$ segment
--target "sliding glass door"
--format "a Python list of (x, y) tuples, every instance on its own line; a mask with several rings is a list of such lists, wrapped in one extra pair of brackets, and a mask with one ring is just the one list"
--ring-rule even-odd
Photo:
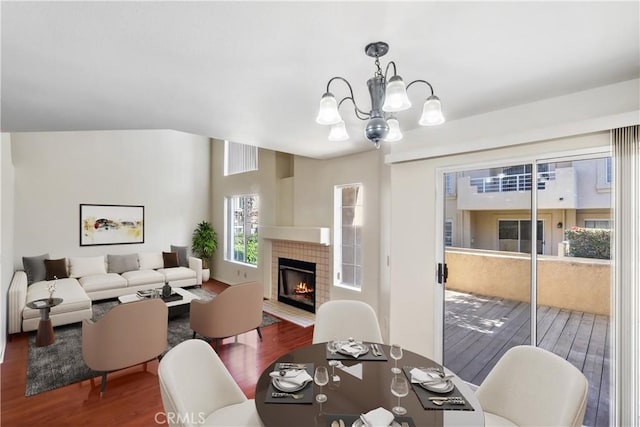
[[(445, 261), (448, 271), (444, 302), (444, 364), (466, 381), (477, 384), (481, 383), (500, 357), (512, 346), (528, 342), (530, 338), (531, 312), (530, 298), (531, 294), (531, 165), (518, 165), (506, 164), (501, 166), (445, 174), (447, 192), (445, 206), (445, 234)], [(538, 235), (538, 247), (543, 248), (542, 230)]]
[(611, 164), (609, 156), (581, 158), (565, 158), (555, 161), (533, 161), (527, 164), (509, 164), (444, 173), (443, 229), (444, 262), (449, 273), (444, 287), (443, 363), (469, 383), (480, 384), (507, 349), (517, 345), (537, 345), (565, 358), (584, 373), (590, 384), (589, 399), (584, 425), (607, 425), (609, 418), (609, 330), (611, 283), (610, 235), (613, 225), (611, 217)]
[(609, 332), (611, 299), (611, 233), (613, 225), (611, 203), (611, 158), (607, 156), (589, 159), (540, 163), (538, 167), (549, 170), (553, 179), (543, 181), (537, 192), (537, 212), (550, 218), (551, 227), (549, 251), (536, 259), (536, 280), (537, 324), (535, 344), (567, 360), (584, 373), (589, 383), (588, 403), (583, 426), (600, 426), (609, 424), (609, 388), (610, 340)]

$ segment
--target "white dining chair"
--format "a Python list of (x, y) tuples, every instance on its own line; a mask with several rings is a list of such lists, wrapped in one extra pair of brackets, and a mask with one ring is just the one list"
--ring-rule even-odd
[(568, 361), (546, 350), (531, 346), (517, 346), (508, 350), (501, 358), (475, 392), (485, 413), (485, 426), (582, 426), (587, 403), (588, 383), (584, 375)]
[(312, 342), (316, 343), (352, 338), (359, 340), (377, 343), (383, 343), (383, 341), (377, 316), (375, 312), (370, 305), (361, 301), (353, 300), (334, 300), (323, 303), (319, 308), (316, 313), (315, 323)]
[(158, 374), (162, 400), (165, 411), (167, 424), (171, 426), (187, 427), (196, 426), (262, 426), (253, 400), (246, 397), (211, 346), (203, 340), (191, 339), (183, 342), (169, 350), (159, 363)]

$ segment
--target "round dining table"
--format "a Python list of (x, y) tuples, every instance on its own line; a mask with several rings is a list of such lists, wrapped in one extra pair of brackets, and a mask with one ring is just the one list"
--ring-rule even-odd
[[(483, 410), (474, 393), (464, 381), (430, 359), (405, 349), (402, 357), (396, 365), (404, 370), (399, 374), (394, 374), (391, 370), (395, 362), (390, 356), (390, 346), (377, 344), (383, 356), (377, 357), (372, 356), (355, 358), (348, 357), (340, 361), (343, 367), (334, 367), (335, 372), (340, 378), (339, 382), (332, 382), (322, 387), (322, 393), (328, 397), (324, 403), (317, 402), (314, 396), (321, 392), (318, 384), (309, 384), (299, 395), (309, 394), (299, 400), (289, 399), (273, 399), (272, 394), (274, 390), (270, 373), (279, 371), (282, 363), (305, 365), (313, 378), (313, 369), (319, 366), (327, 366), (330, 379), (333, 374), (327, 358), (331, 356), (327, 351), (325, 343), (309, 345), (292, 351), (280, 357), (264, 370), (256, 384), (255, 403), (259, 415), (265, 427), (306, 426), (347, 427), (363, 425), (358, 419), (359, 416), (380, 407), (390, 410), (398, 404), (398, 398), (391, 393), (391, 382), (394, 375), (403, 375), (413, 367), (441, 369), (445, 374), (453, 375), (451, 379), (456, 388), (455, 394), (466, 400), (465, 411), (457, 405), (445, 404), (435, 409), (425, 409), (418, 396), (420, 389), (414, 390), (413, 385), (409, 383), (409, 394), (400, 399), (400, 404), (408, 411), (405, 415), (396, 417), (395, 425), (404, 427), (439, 426), (484, 426)], [(341, 424), (336, 420), (344, 420)]]

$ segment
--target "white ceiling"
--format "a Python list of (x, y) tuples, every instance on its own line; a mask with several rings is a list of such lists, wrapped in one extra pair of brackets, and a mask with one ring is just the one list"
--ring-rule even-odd
[[(352, 139), (346, 142), (328, 142), (328, 128), (315, 124), (318, 102), (329, 78), (339, 74), (351, 81), (360, 109), (370, 109), (366, 81), (374, 72), (373, 59), (363, 54), (366, 43), (382, 40), (390, 44), (390, 53), (381, 60), (383, 68), (390, 59), (397, 63), (399, 73), (405, 80), (426, 79), (434, 86), (448, 121), (639, 77), (640, 71), (639, 2), (125, 2), (2, 2), (1, 127), (4, 132), (145, 129), (173, 129), (316, 158), (328, 158), (373, 148), (363, 137), (364, 122), (357, 120), (347, 102), (340, 108)], [(428, 93), (425, 85), (414, 85), (408, 93), (415, 107), (399, 116), (402, 129), (416, 128), (421, 106)], [(338, 97), (347, 96), (347, 87), (336, 82), (331, 91)]]

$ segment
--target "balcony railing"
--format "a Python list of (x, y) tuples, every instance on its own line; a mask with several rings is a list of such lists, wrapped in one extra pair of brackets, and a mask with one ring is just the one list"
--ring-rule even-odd
[[(477, 187), (478, 193), (507, 192), (518, 191), (526, 191), (531, 190), (532, 184), (532, 173), (523, 173), (510, 175), (501, 174), (493, 176), (470, 179), (470, 185)], [(556, 180), (555, 171), (537, 172), (537, 188), (540, 190), (545, 189), (546, 182), (550, 180)]]

